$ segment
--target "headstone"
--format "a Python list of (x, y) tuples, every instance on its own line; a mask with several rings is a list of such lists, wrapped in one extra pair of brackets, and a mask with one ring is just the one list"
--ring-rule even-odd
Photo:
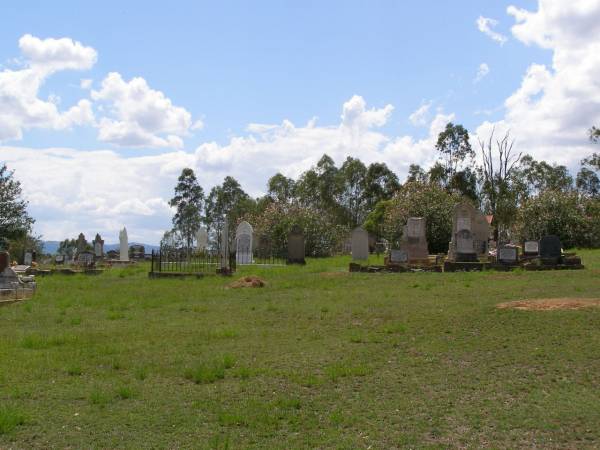
[(64, 255), (56, 255), (54, 261), (57, 264), (63, 264), (65, 261), (65, 259)]
[(207, 249), (208, 245), (208, 233), (206, 228), (202, 227), (198, 230), (198, 231), (196, 235), (197, 246), (197, 250), (201, 251), (205, 251)]
[(120, 247), (120, 260), (123, 261), (129, 261), (129, 256), (128, 237), (126, 228), (125, 227), (120, 231), (119, 235)]
[(539, 241), (533, 240), (529, 240), (524, 242), (523, 247), (523, 254), (526, 256), (538, 256), (539, 254)]
[(220, 268), (222, 272), (228, 273), (230, 269), (229, 257), (230, 252), (229, 247), (229, 228), (228, 221), (227, 217), (224, 221), (223, 227), (221, 231), (220, 242)]
[(0, 273), (4, 271), (5, 268), (9, 267), (10, 263), (10, 255), (7, 251), (3, 251), (1, 252), (0, 253)]
[(77, 253), (79, 253), (85, 251), (87, 243), (87, 242), (83, 233), (80, 233), (77, 240)]
[(33, 261), (33, 255), (31, 251), (27, 251), (24, 256), (24, 264), (30, 266), (32, 266), (31, 265)]
[(94, 252), (96, 258), (103, 258), (104, 256), (104, 250), (103, 248), (104, 244), (104, 240), (102, 240), (101, 236), (97, 233), (93, 242)]
[(115, 250), (110, 250), (108, 251), (107, 252), (107, 258), (112, 260), (116, 260), (119, 256), (119, 252), (118, 252)]
[(89, 251), (85, 251), (80, 253), (79, 253), (77, 257), (77, 262), (78, 264), (86, 267), (89, 266), (93, 265), (94, 261), (94, 253)]
[(236, 232), (236, 263), (241, 265), (253, 263), (253, 228), (248, 222), (244, 221), (238, 225)]
[(138, 260), (143, 259), (144, 259), (145, 255), (145, 247), (142, 245), (138, 244), (134, 244), (129, 247), (129, 255), (130, 259)]
[(468, 202), (461, 202), (454, 207), (453, 214), (452, 240), (449, 245), (449, 259), (459, 262), (476, 262), (478, 259), (477, 254), (487, 254), (488, 239), (490, 229), (486, 217)]
[(555, 264), (559, 262), (562, 254), (562, 245), (560, 240), (557, 236), (553, 235), (543, 236), (539, 244), (540, 257), (543, 262)]
[(404, 250), (402, 250), (392, 249), (390, 253), (390, 262), (393, 263), (407, 263), (409, 258), (409, 257), (408, 253)]
[(361, 227), (358, 227), (353, 230), (351, 240), (352, 238), (352, 260), (367, 260), (369, 255), (369, 239), (368, 232)]
[(15, 270), (11, 267), (5, 267), (3, 271), (0, 272), (0, 287), (5, 288), (13, 288), (19, 285), (19, 279), (18, 275)]
[(497, 262), (504, 264), (516, 264), (518, 261), (518, 249), (515, 247), (502, 247), (498, 249), (497, 256)]
[(406, 252), (408, 256), (408, 262), (417, 262), (427, 260), (429, 256), (428, 250), (428, 246), (426, 238), (426, 222), (424, 218), (410, 217), (407, 221), (406, 225), (404, 226), (403, 233), (400, 244), (400, 248)]
[(287, 262), (291, 264), (305, 264), (305, 239), (304, 234), (302, 228), (297, 225), (294, 225), (291, 230), (288, 234), (287, 257)]

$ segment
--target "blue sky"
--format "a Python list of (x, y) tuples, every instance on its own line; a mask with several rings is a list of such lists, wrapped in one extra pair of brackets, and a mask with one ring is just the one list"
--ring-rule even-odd
[[(118, 71), (126, 79), (141, 75), (154, 88), (166, 93), (171, 100), (205, 121), (205, 129), (186, 141), (191, 147), (207, 139), (224, 143), (231, 134), (240, 134), (249, 122), (278, 123), (285, 119), (301, 124), (318, 115), (319, 123), (329, 124), (338, 122), (341, 104), (356, 93), (362, 96), (371, 104), (380, 107), (391, 102), (396, 108), (394, 118), (385, 126), (389, 131), (422, 134), (424, 130), (414, 130), (407, 117), (424, 101), (434, 100), (436, 106), (455, 112), (458, 120), (468, 126), (475, 126), (482, 120), (476, 111), (496, 109), (496, 117), (505, 98), (518, 87), (527, 67), (532, 62), (549, 63), (552, 52), (514, 42), (500, 46), (480, 33), (474, 23), (479, 16), (502, 17), (498, 30), (508, 34), (511, 22), (505, 15), (506, 8), (515, 2), (493, 1), (442, 2), (431, 0), (418, 2), (383, 1), (239, 2), (173, 2), (151, 5), (146, 2), (98, 2), (95, 8), (84, 2), (16, 2), (3, 8), (4, 25), (0, 31), (0, 53), (5, 60), (18, 56), (18, 39), (26, 33), (41, 37), (70, 37), (99, 51), (98, 61), (92, 70), (80, 72), (71, 71), (54, 75), (42, 89), (41, 97), (57, 92), (65, 105), (80, 97), (79, 80), (83, 77), (94, 79), (96, 85), (107, 72)], [(29, 133), (21, 143), (32, 146), (76, 146), (80, 148), (98, 148), (94, 131), (88, 129), (66, 134), (40, 131)], [(478, 84), (472, 83), (481, 62), (487, 62), (491, 73)], [(535, 1), (518, 2), (519, 6), (534, 6)]]
[[(410, 163), (432, 164), (436, 157), (433, 146), (436, 133), (449, 119), (464, 124), (475, 138), (487, 136), (493, 125), (503, 131), (510, 129), (522, 149), (540, 159), (566, 164), (575, 171), (580, 159), (592, 151), (584, 131), (600, 119), (597, 78), (600, 5), (597, 0), (429, 1), (179, 2), (49, 2), (13, 1), (0, 5), (0, 98), (9, 99), (0, 106), (0, 118), (10, 126), (0, 130), (0, 160), (8, 163), (22, 181), (38, 231), (50, 239), (99, 231), (116, 236), (122, 224), (128, 224), (133, 239), (156, 243), (169, 224), (170, 211), (166, 205), (178, 173), (185, 165), (195, 168), (206, 191), (228, 174), (236, 176), (251, 194), (260, 195), (269, 176), (278, 171), (295, 177), (327, 150), (339, 164), (348, 155), (387, 163), (403, 178)], [(40, 84), (31, 93), (29, 75)]]

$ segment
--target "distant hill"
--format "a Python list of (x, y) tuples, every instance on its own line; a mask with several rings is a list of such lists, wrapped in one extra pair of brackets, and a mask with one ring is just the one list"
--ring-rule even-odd
[[(51, 254), (56, 254), (60, 243), (59, 241), (43, 241), (43, 249), (44, 253)], [(145, 252), (149, 253), (153, 250), (159, 250), (159, 246), (141, 243), (134, 242), (130, 242), (129, 245), (143, 245), (145, 248)], [(119, 250), (119, 244), (104, 244), (104, 251), (107, 252), (111, 250)]]

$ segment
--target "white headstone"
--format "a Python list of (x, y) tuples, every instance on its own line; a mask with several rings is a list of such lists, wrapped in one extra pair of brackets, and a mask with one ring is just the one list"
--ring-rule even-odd
[(198, 251), (202, 251), (206, 249), (208, 245), (208, 233), (206, 228), (202, 227), (201, 227), (197, 233), (196, 235), (197, 247)]
[(95, 242), (94, 245), (94, 252), (96, 257), (102, 257), (102, 246), (100, 242)]
[(32, 264), (33, 258), (32, 252), (26, 252), (24, 258), (24, 264), (29, 266)]
[(129, 261), (129, 252), (128, 237), (126, 228), (124, 226), (123, 230), (121, 230), (119, 234), (120, 248), (120, 260), (123, 261)]
[(531, 254), (538, 254), (539, 252), (539, 241), (525, 241), (524, 246), (524, 253)]
[(238, 225), (236, 232), (236, 264), (251, 264), (253, 261), (253, 245), (252, 247), (253, 239), (253, 228), (248, 222), (244, 221)]
[(367, 260), (369, 256), (369, 239), (368, 232), (361, 227), (358, 227), (353, 230), (352, 235), (352, 260)]

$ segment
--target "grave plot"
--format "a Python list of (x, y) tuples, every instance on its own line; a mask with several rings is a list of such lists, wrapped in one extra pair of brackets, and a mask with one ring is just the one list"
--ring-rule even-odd
[(33, 297), (36, 289), (35, 276), (25, 274), (28, 266), (18, 266), (16, 269), (9, 266), (10, 256), (8, 252), (0, 252), (0, 304), (7, 304)]

